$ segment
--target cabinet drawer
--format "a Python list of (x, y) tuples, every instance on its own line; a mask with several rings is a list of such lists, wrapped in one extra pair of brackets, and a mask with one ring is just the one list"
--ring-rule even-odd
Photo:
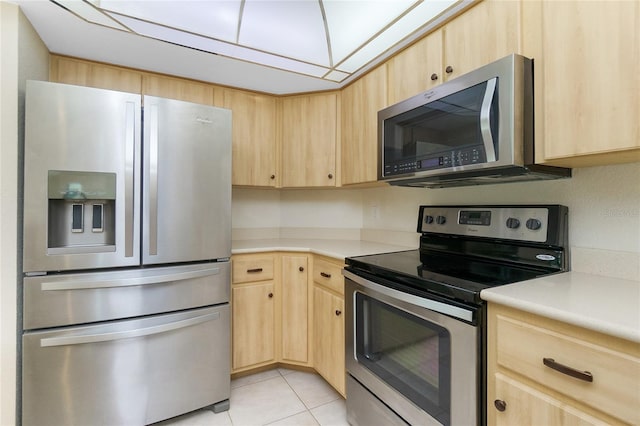
[(233, 283), (241, 283), (268, 280), (273, 279), (274, 275), (274, 260), (273, 256), (266, 255), (262, 256), (245, 256), (233, 258), (233, 278), (232, 276)]
[[(631, 424), (640, 424), (640, 412), (637, 408), (640, 404), (640, 358), (548, 329), (539, 327), (498, 314), (497, 321), (497, 361), (499, 365), (525, 376), (551, 389)], [(582, 379), (573, 377), (566, 372), (560, 372), (563, 368), (557, 364), (575, 369)], [(591, 375), (592, 381), (585, 380)]]
[(341, 272), (343, 267), (320, 259), (314, 259), (313, 278), (314, 282), (322, 285), (340, 294), (344, 294), (344, 279)]

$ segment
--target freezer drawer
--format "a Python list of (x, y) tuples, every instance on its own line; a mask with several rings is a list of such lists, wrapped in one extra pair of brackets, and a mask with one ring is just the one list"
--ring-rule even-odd
[(27, 333), (23, 334), (23, 400), (22, 413), (23, 425), (144, 425), (192, 411), (229, 398), (230, 389), (229, 318), (229, 305), (220, 306), (97, 325)]
[(181, 310), (229, 302), (230, 282), (230, 262), (214, 262), (212, 263), (91, 273), (84, 273), (29, 277), (24, 278), (24, 304), (23, 327), (26, 330), (103, 321)]

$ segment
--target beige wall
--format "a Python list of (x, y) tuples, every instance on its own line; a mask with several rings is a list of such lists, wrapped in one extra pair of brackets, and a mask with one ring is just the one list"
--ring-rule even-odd
[(357, 190), (296, 190), (268, 191), (235, 189), (233, 198), (234, 228), (359, 228), (364, 239), (410, 245), (417, 244), (416, 225), (418, 206), (422, 204), (503, 204), (554, 203), (568, 205), (570, 212), (570, 243), (573, 255), (572, 269), (580, 271), (636, 279), (640, 279), (640, 163), (622, 165), (574, 169), (572, 179), (543, 182), (531, 182), (444, 189), (431, 189), (388, 187)]
[(18, 42), (18, 8), (1, 1), (0, 6), (0, 158), (0, 342), (1, 346), (0, 377), (0, 425), (9, 425), (15, 423), (16, 353), (16, 311), (17, 288), (16, 284), (17, 268), (16, 250), (17, 246), (17, 184), (16, 180), (17, 172), (18, 113), (17, 108), (18, 78), (17, 59)]
[(19, 242), (21, 223), (19, 219), (19, 208), (21, 204), (19, 192), (21, 171), (19, 167), (21, 151), (20, 146), (24, 136), (24, 130), (20, 124), (24, 118), (24, 88), (27, 79), (48, 79), (48, 51), (28, 21), (15, 5), (1, 0), (0, 5), (0, 174), (0, 338), (1, 350), (0, 373), (0, 425), (11, 425), (16, 423), (16, 373), (18, 300), (19, 296), (18, 285), (20, 273)]

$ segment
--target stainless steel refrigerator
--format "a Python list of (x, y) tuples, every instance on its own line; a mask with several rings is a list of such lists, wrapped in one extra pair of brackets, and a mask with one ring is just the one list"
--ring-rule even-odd
[(231, 114), (229, 110), (156, 97), (38, 81), (27, 82), (25, 127), (22, 378), (22, 421), (24, 425), (61, 424), (135, 425), (152, 423), (207, 406), (219, 411), (227, 409), (230, 390), (230, 320), (229, 313), (231, 234)]

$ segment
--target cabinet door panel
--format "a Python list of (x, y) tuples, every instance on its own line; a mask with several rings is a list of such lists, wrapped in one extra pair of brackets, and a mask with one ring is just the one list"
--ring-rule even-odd
[[(543, 105), (544, 133), (543, 140), (546, 159), (550, 159), (640, 148), (640, 53), (640, 38), (638, 31), (640, 24), (640, 3), (636, 1), (592, 2), (562, 1), (562, 2), (540, 2), (542, 25), (540, 33), (542, 50), (536, 64), (537, 76), (542, 73), (542, 104), (537, 101), (535, 105)], [(640, 153), (636, 152), (635, 161), (640, 160)], [(539, 118), (541, 112), (539, 108), (536, 112)]]
[(143, 77), (143, 94), (161, 97), (214, 106), (214, 86), (209, 84), (183, 79), (151, 74), (145, 74)]
[(276, 103), (274, 97), (247, 92), (224, 89), (224, 107), (233, 110), (233, 156), (232, 181), (233, 185), (272, 187), (276, 185)]
[(307, 256), (282, 256), (282, 263), (282, 360), (306, 363), (308, 359), (308, 321)]
[(292, 187), (335, 186), (335, 179), (337, 124), (337, 102), (338, 96), (335, 92), (326, 94), (289, 97), (282, 99), (282, 187)]
[(343, 185), (373, 182), (377, 181), (377, 170), (379, 158), (378, 152), (377, 121), (377, 112), (386, 106), (386, 67), (380, 67), (373, 71), (343, 90), (341, 97), (342, 106), (341, 157), (341, 181)]
[(319, 286), (314, 286), (314, 366), (317, 372), (323, 376), (338, 392), (345, 396), (345, 367), (344, 324), (344, 299), (336, 296)]
[(452, 70), (450, 73), (445, 72), (445, 80), (454, 78), (513, 53), (520, 53), (521, 49), (520, 16), (520, 2), (512, 1), (484, 0), (449, 23), (444, 28), (444, 68), (451, 66)]
[(262, 283), (236, 286), (232, 289), (232, 319), (233, 369), (236, 370), (253, 365), (271, 362), (275, 361), (274, 333), (275, 321), (274, 294), (274, 282), (263, 282)]
[[(575, 426), (603, 426), (609, 424), (560, 401), (546, 394), (531, 388), (519, 382), (501, 374), (496, 374), (495, 380), (497, 398), (505, 402), (506, 406), (505, 410), (496, 414), (496, 426), (529, 425), (552, 425)], [(491, 400), (488, 410), (496, 410)]]
[(432, 33), (389, 60), (387, 64), (389, 87), (389, 96), (388, 103), (391, 105), (418, 94), (443, 82), (443, 68), (442, 61), (443, 49), (442, 45), (443, 39), (443, 30), (440, 29)]
[(113, 90), (121, 91), (139, 94), (142, 93), (142, 73), (127, 69), (93, 62), (51, 55), (50, 60), (50, 81), (62, 83)]

